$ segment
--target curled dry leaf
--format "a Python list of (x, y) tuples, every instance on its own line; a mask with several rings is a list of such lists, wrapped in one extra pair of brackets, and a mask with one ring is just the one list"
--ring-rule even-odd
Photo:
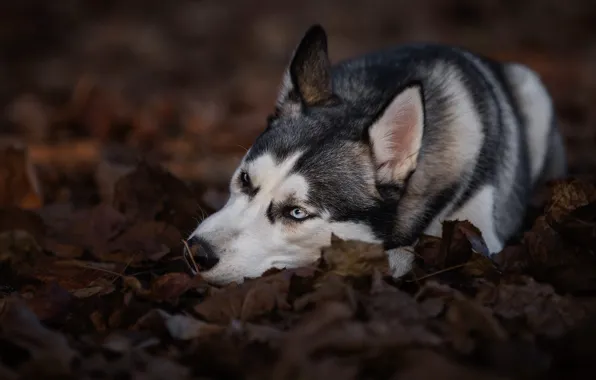
[(489, 256), (489, 252), (483, 239), (480, 230), (473, 225), (468, 221), (445, 221), (443, 224), (441, 255), (444, 259), (444, 267), (449, 267), (465, 263), (470, 260), (474, 253), (486, 256)]
[(443, 226), (442, 237), (422, 236), (416, 245), (415, 250), (425, 263), (436, 270), (422, 278), (455, 270), (469, 277), (489, 277), (495, 279), (499, 278), (500, 271), (495, 262), (490, 258), (490, 254), (479, 229), (467, 221), (444, 221)]
[(330, 271), (341, 276), (352, 276), (356, 277), (370, 275), (376, 270), (384, 274), (389, 274), (389, 265), (388, 258), (381, 244), (374, 244), (353, 240), (343, 240), (332, 234), (331, 241), (331, 246), (322, 248), (322, 258)]

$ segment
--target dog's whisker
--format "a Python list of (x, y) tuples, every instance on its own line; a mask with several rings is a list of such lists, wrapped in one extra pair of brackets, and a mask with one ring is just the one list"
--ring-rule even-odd
[[(186, 240), (182, 238), (182, 242), (184, 246), (183, 252), (183, 256), (185, 260), (186, 263), (189, 267), (193, 273), (193, 275), (195, 275), (199, 273), (199, 268), (195, 261), (191, 250)], [(192, 262), (192, 267), (191, 265)]]

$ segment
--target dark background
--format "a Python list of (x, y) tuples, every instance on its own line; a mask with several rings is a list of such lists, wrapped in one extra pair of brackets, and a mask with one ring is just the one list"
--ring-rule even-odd
[[(515, 60), (528, 64), (542, 75), (555, 99), (574, 174), (593, 172), (596, 167), (596, 8), (593, 1), (535, 0), (531, 1), (463, 0), (390, 1), (316, 0), (285, 1), (277, 0), (228, 0), (224, 1), (158, 0), (13, 0), (0, 2), (0, 134), (2, 141), (24, 141), (39, 172), (47, 202), (85, 193), (90, 197), (98, 177), (126, 170), (139, 155), (160, 161), (177, 176), (204, 189), (225, 189), (228, 178), (244, 151), (264, 127), (267, 114), (272, 111), (276, 92), (291, 52), (309, 25), (320, 22), (329, 33), (329, 49), (333, 61), (402, 42), (423, 41), (453, 43), (494, 58)], [(211, 193), (211, 202), (219, 203), (222, 198)]]

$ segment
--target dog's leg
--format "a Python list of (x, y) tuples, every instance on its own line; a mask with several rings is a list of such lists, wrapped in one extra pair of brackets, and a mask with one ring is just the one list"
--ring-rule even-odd
[(498, 238), (494, 223), (493, 206), (494, 208), (494, 187), (488, 185), (483, 188), (479, 189), (474, 196), (469, 199), (464, 205), (446, 216), (443, 214), (436, 218), (425, 231), (424, 234), (438, 237), (442, 237), (442, 225), (443, 221), (468, 221), (481, 231), (482, 236), (491, 255), (500, 252), (503, 247), (503, 242)]
[(448, 220), (456, 220), (463, 221), (467, 220), (480, 230), (489, 252), (491, 255), (500, 252), (503, 248), (504, 243), (497, 235), (495, 227), (493, 211), (494, 205), (494, 194), (495, 190), (493, 186), (487, 185), (482, 188), (461, 207), (450, 214)]
[[(489, 252), (491, 255), (501, 251), (504, 244), (498, 237), (495, 230), (493, 213), (494, 197), (494, 187), (488, 185), (481, 189), (461, 207), (454, 212), (449, 213), (447, 217), (442, 214), (434, 220), (424, 232), (425, 235), (440, 237), (442, 236), (442, 222), (446, 220), (454, 221), (456, 220), (463, 221), (467, 220), (480, 230)], [(394, 278), (398, 278), (404, 275), (411, 270), (414, 260), (414, 245), (401, 247), (387, 251), (391, 273)]]
[(390, 272), (392, 277), (397, 279), (405, 275), (412, 269), (415, 256), (414, 255), (414, 250), (413, 246), (406, 246), (385, 251), (388, 256), (389, 266)]

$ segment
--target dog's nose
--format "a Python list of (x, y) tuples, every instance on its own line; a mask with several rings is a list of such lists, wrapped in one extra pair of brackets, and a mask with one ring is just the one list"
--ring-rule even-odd
[(219, 262), (219, 258), (217, 257), (211, 244), (204, 239), (199, 237), (193, 236), (187, 242), (190, 249), (190, 253), (193, 257), (198, 265), (200, 271), (206, 271), (212, 268)]

